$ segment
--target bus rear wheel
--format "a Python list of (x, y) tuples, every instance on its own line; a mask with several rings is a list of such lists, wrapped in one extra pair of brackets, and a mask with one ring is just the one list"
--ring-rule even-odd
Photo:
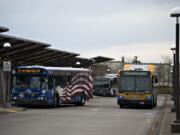
[(80, 104), (81, 106), (85, 105), (85, 100), (86, 102), (84, 94), (81, 98), (81, 103)]
[(77, 106), (84, 106), (86, 101), (85, 93), (84, 95), (83, 93), (80, 97), (80, 102), (76, 103)]

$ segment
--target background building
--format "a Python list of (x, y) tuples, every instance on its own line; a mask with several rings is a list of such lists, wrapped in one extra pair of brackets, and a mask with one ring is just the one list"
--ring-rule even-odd
[[(137, 63), (140, 64), (144, 65), (149, 64), (151, 64), (156, 66), (156, 72), (158, 76), (158, 81), (157, 88), (160, 93), (171, 93), (172, 79), (172, 70), (171, 63)], [(99, 75), (103, 75), (107, 73), (119, 73), (119, 71), (123, 70), (123, 65), (126, 64), (131, 64), (129, 63), (125, 63), (121, 61), (107, 61), (109, 62), (105, 62), (93, 65), (91, 69), (93, 70), (93, 74), (94, 76)]]

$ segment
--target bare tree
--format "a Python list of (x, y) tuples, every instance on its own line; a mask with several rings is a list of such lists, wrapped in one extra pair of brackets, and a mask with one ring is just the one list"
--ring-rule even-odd
[(141, 62), (142, 61), (138, 60), (138, 56), (134, 56), (132, 63), (136, 64), (140, 64)]
[(125, 63), (132, 63), (133, 61), (134, 60), (130, 57), (125, 57)]
[(168, 64), (172, 63), (172, 58), (170, 56), (166, 55), (162, 56), (161, 56), (163, 63), (170, 63)]
[(131, 63), (136, 64), (140, 64), (141, 62), (142, 61), (138, 60), (138, 56), (134, 56), (133, 58), (129, 57), (124, 57), (126, 58), (123, 57), (125, 63)]

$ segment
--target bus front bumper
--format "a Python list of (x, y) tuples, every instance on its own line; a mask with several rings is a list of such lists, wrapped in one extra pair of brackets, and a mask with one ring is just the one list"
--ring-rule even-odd
[(48, 100), (42, 99), (44, 100), (34, 99), (14, 99), (10, 101), (14, 102), (14, 104), (19, 105), (49, 105), (49, 104)]
[(118, 100), (117, 103), (119, 105), (125, 105), (126, 106), (130, 105), (134, 105), (137, 106), (135, 105), (140, 106), (152, 106), (153, 104), (153, 102), (152, 101), (140, 100)]

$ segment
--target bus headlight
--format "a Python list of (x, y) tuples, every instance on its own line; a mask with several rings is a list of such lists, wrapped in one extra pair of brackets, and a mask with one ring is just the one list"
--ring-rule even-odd
[(20, 98), (24, 98), (24, 94), (22, 92), (19, 96)]
[(125, 97), (120, 95), (118, 98), (120, 100), (124, 100), (125, 98)]
[(152, 101), (153, 99), (154, 98), (150, 95), (148, 96), (147, 97), (146, 95), (145, 100)]
[(41, 100), (44, 100), (44, 97), (40, 97), (37, 99)]
[(42, 94), (46, 94), (46, 91), (44, 90), (42, 90)]

